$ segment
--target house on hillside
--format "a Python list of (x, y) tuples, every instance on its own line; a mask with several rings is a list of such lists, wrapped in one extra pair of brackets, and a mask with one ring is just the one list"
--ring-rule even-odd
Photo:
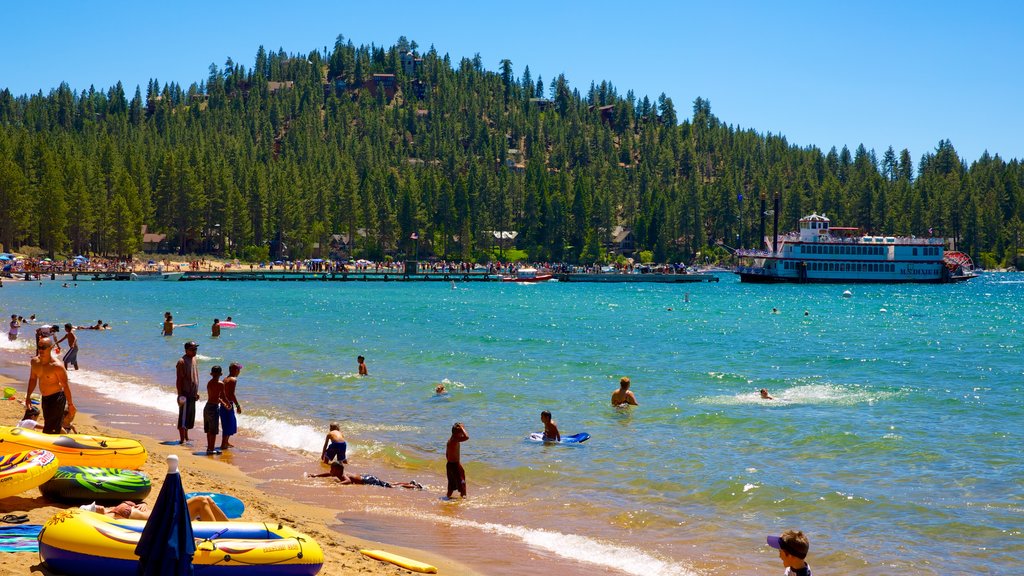
[(597, 110), (603, 122), (609, 123), (613, 122), (615, 110), (615, 105), (606, 105), (604, 106), (597, 107)]
[[(335, 259), (346, 258), (350, 257), (355, 246), (352, 238), (346, 233), (342, 234), (332, 234), (328, 240), (327, 253), (330, 258)], [(368, 234), (366, 228), (357, 228), (356, 233), (356, 239), (365, 239)]]
[(407, 77), (415, 77), (423, 65), (423, 59), (415, 56), (413, 52), (409, 51), (402, 51), (400, 58), (403, 71)]
[(166, 235), (164, 234), (149, 233), (147, 225), (141, 225), (142, 245), (142, 250), (145, 252), (161, 252), (169, 250), (166, 244)]
[(395, 96), (397, 88), (396, 82), (396, 78), (394, 74), (374, 74), (371, 78), (364, 83), (364, 87), (376, 98), (378, 91), (383, 91), (386, 99), (390, 100)]
[(544, 110), (553, 105), (554, 103), (552, 100), (544, 98), (535, 98), (537, 97), (529, 99), (530, 104), (535, 106), (539, 108), (540, 110)]
[(268, 81), (267, 84), (268, 93), (271, 94), (283, 89), (292, 89), (294, 86), (294, 81), (285, 81), (281, 82), (275, 81)]
[(605, 247), (608, 252), (625, 256), (629, 256), (635, 252), (635, 239), (631, 230), (622, 226), (615, 226), (612, 230), (608, 241)]
[(325, 98), (329, 97), (332, 93), (340, 97), (348, 88), (347, 82), (343, 76), (340, 75), (330, 80), (325, 80), (323, 88)]

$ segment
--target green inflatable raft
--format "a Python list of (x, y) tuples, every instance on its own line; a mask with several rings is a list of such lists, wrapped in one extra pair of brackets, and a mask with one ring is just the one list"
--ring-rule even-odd
[(144, 472), (111, 468), (80, 466), (61, 466), (50, 480), (40, 486), (41, 493), (47, 498), (58, 501), (74, 503), (135, 501), (140, 503), (151, 492), (151, 480)]

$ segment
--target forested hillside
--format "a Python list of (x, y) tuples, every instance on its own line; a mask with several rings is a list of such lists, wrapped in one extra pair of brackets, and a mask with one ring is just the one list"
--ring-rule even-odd
[(651, 250), (656, 261), (688, 261), (708, 245), (758, 247), (760, 197), (781, 196), (780, 228), (793, 230), (800, 215), (825, 211), (836, 225), (857, 226), (874, 233), (946, 236), (986, 266), (1010, 263), (1020, 239), (1024, 177), (1019, 161), (985, 155), (968, 165), (945, 140), (916, 160), (909, 151), (829, 150), (791, 145), (785, 137), (732, 126), (714, 116), (709, 102), (700, 98), (682, 110), (663, 94), (655, 99), (620, 91), (608, 82), (572, 87), (563, 76), (544, 79), (504, 59), (491, 72), (478, 57), (455, 60), (402, 38), (393, 47), (357, 46), (339, 36), (332, 49), (304, 54), (258, 51), (252, 67), (228, 60), (221, 68), (212, 64), (205, 80), (187, 87), (155, 80), (130, 94), (119, 84), (107, 90), (60, 88), (24, 97), (0, 91), (0, 242), (5, 250), (38, 245), (52, 256), (74, 253), (128, 255), (142, 249), (141, 226), (166, 235), (165, 249), (261, 259), (282, 240), (291, 257), (326, 256), (328, 245), (356, 257), (427, 255), (478, 260), (497, 244), (492, 231), (517, 231), (516, 244), (534, 260), (593, 262), (607, 258), (607, 244), (617, 225), (632, 229), (637, 249)]

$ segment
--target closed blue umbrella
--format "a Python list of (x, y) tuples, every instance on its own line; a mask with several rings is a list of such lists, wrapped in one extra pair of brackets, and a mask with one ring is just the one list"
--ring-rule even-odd
[(184, 576), (193, 574), (192, 558), (195, 552), (195, 545), (191, 521), (178, 469), (178, 457), (171, 454), (168, 458), (168, 473), (135, 550), (139, 557), (138, 576)]

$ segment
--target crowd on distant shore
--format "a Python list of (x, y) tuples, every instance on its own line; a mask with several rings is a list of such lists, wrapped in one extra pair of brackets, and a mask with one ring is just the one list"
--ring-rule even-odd
[[(293, 272), (406, 274), (406, 262), (388, 259), (381, 261), (361, 259), (323, 259), (271, 260), (259, 262), (243, 263), (236, 259), (230, 261), (201, 258), (178, 260), (164, 258), (144, 260), (78, 256), (62, 260), (24, 257), (5, 253), (0, 255), (0, 277), (14, 278), (18, 275), (28, 279), (41, 278), (48, 275), (96, 272), (111, 273), (170, 271), (211, 272), (278, 271)], [(692, 272), (693, 268), (681, 263), (671, 264), (643, 264), (627, 259), (613, 263), (584, 265), (544, 261), (526, 263), (495, 261), (486, 264), (433, 258), (417, 262), (416, 272), (420, 273), (445, 274), (471, 274), (513, 275), (521, 268), (530, 267), (554, 274), (645, 273), (680, 274)]]

